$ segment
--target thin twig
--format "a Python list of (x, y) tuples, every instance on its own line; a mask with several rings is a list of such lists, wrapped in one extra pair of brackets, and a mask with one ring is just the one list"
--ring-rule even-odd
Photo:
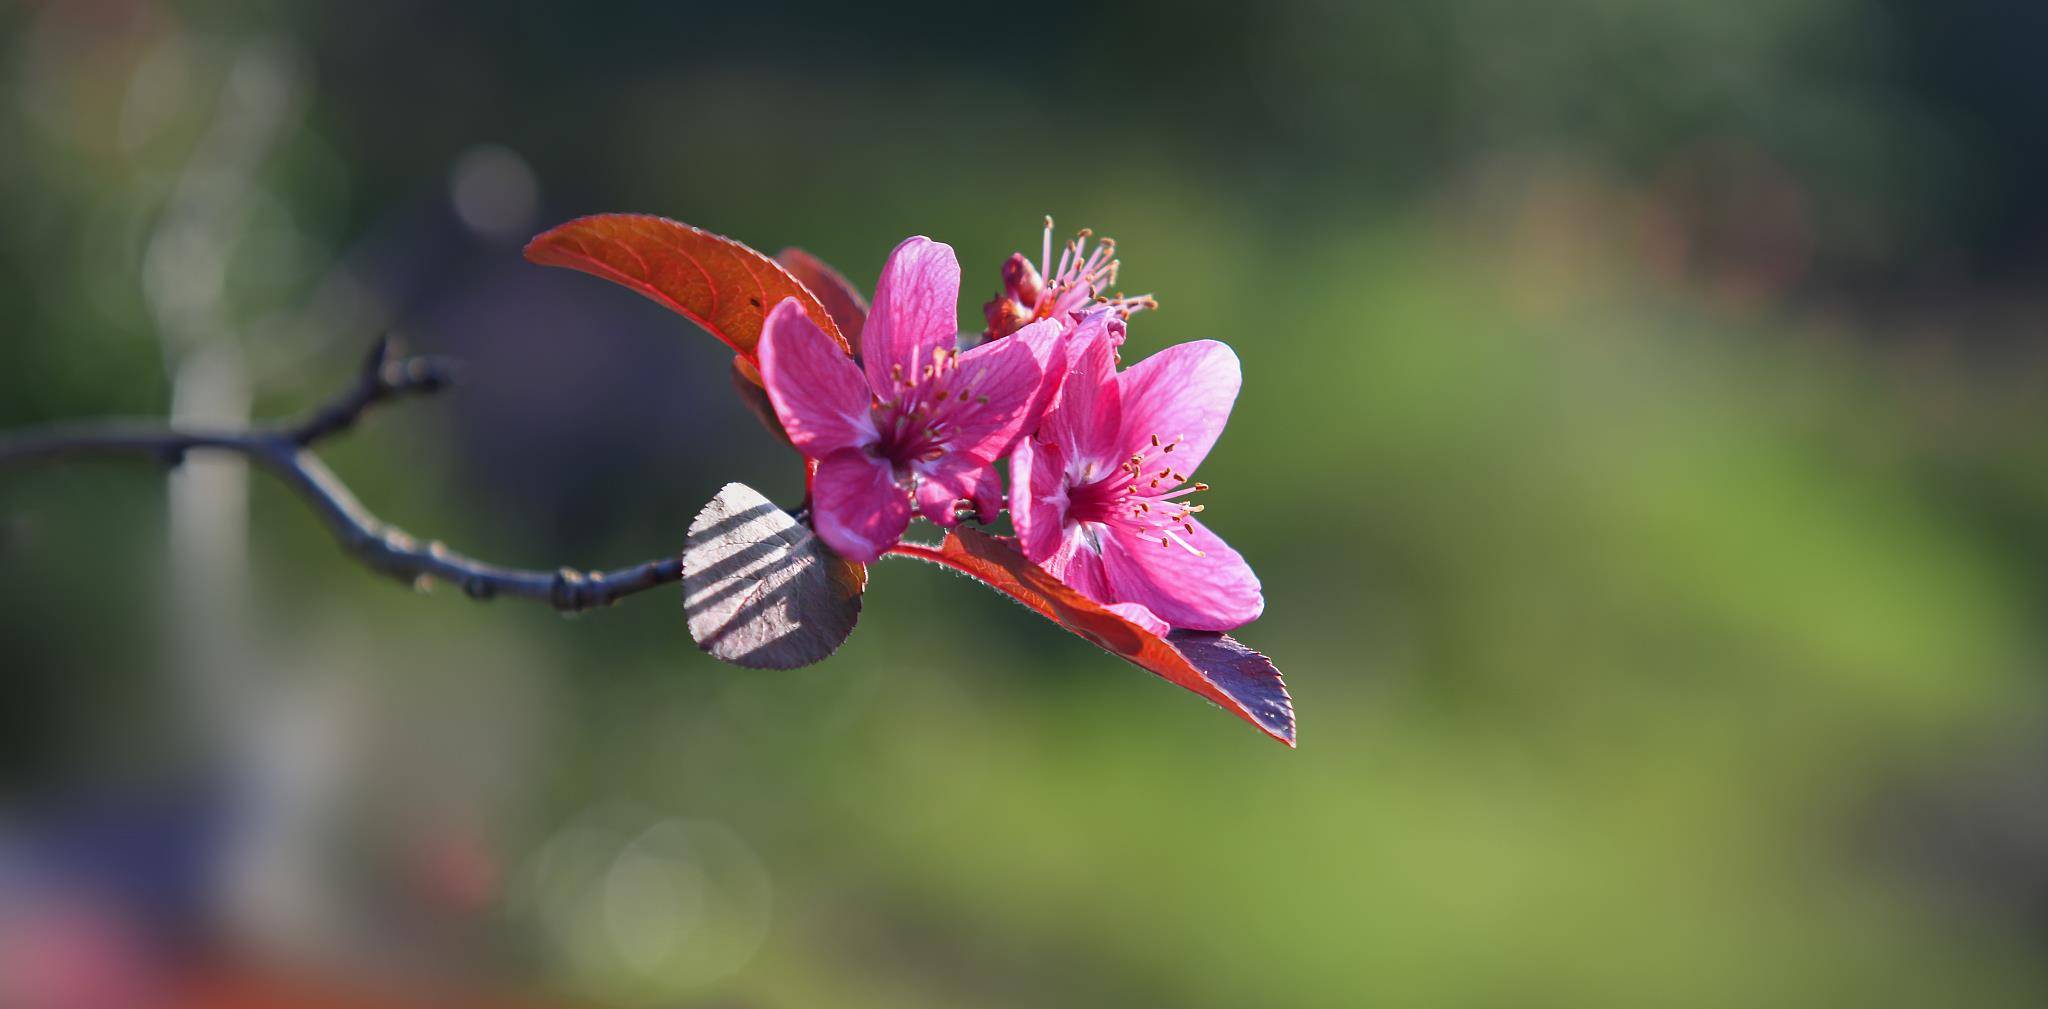
[(404, 356), (388, 336), (373, 348), (351, 389), (298, 423), (252, 430), (204, 431), (122, 422), (57, 424), (0, 435), (0, 466), (94, 456), (143, 455), (175, 467), (191, 450), (237, 453), (281, 480), (311, 508), (348, 552), (373, 570), (412, 584), (433, 578), (457, 585), (472, 598), (516, 597), (543, 602), (566, 614), (612, 604), (627, 595), (682, 580), (680, 554), (608, 571), (513, 569), (466, 557), (435, 541), (423, 542), (374, 516), (311, 450), (313, 444), (348, 430), (371, 408), (403, 397), (433, 393), (451, 383), (451, 368), (443, 359)]

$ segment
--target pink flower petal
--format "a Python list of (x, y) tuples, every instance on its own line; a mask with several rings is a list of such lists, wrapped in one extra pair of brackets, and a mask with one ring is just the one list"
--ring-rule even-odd
[(813, 483), (813, 527), (833, 550), (851, 560), (869, 564), (879, 559), (887, 548), (899, 541), (912, 515), (907, 493), (895, 482), (891, 466), (859, 449), (841, 449), (821, 459)]
[(1172, 627), (1144, 606), (1135, 603), (1106, 604), (1105, 608), (1153, 634), (1163, 637), (1171, 632)]
[(1011, 455), (1009, 464), (1010, 482), (1009, 508), (1022, 553), (1033, 563), (1046, 564), (1060, 548), (1068, 505), (1068, 493), (1064, 475), (1065, 463), (1057, 446), (1043, 443), (1034, 437), (1020, 442)]
[(932, 351), (937, 348), (953, 349), (958, 332), (957, 307), (961, 272), (952, 247), (921, 236), (906, 239), (892, 252), (880, 274), (873, 303), (861, 332), (861, 354), (869, 381), (877, 395), (886, 401), (895, 398), (894, 373), (899, 367), (907, 376), (933, 361)]
[(977, 520), (984, 525), (994, 522), (1004, 508), (1005, 492), (1001, 478), (993, 465), (979, 467), (975, 470), (966, 496), (974, 505)]
[(953, 453), (929, 464), (920, 463), (915, 468), (919, 478), (916, 499), (919, 510), (927, 520), (948, 528), (957, 524), (958, 516), (957, 507), (963, 503), (970, 505), (977, 520), (985, 524), (994, 521), (1002, 507), (1002, 486), (994, 467)]
[(1071, 321), (1067, 329), (1068, 339), (1068, 359), (1070, 367), (1078, 359), (1080, 352), (1099, 339), (1108, 341), (1113, 350), (1120, 347), (1125, 341), (1127, 326), (1124, 320), (1114, 311), (1106, 308), (1100, 308), (1083, 314), (1080, 319)]
[[(1105, 310), (1084, 315), (1078, 320), (1071, 315), (1062, 319), (1043, 320), (1057, 323), (1062, 334), (1051, 361), (1032, 413), (1043, 418), (1056, 402), (1065, 379), (1076, 367), (1083, 350), (1099, 340), (1110, 339), (1110, 323), (1115, 313)], [(1112, 340), (1112, 347), (1121, 342), (1122, 322), (1116, 319), (1117, 336)]]
[(1120, 442), (1121, 396), (1115, 370), (1115, 347), (1098, 324), (1091, 330), (1086, 324), (1068, 337), (1068, 369), (1060, 387), (1059, 397), (1042, 422), (1039, 433), (1057, 445), (1066, 459), (1084, 465), (1091, 462), (1097, 465), (1091, 476), (1098, 478), (1125, 456), (1125, 446)]
[(1198, 556), (1178, 544), (1143, 538), (1134, 531), (1117, 527), (1103, 539), (1103, 561), (1110, 588), (1116, 601), (1141, 603), (1175, 627), (1209, 631), (1228, 631), (1256, 619), (1264, 609), (1260, 582), (1243, 557), (1195, 519), (1188, 519), (1193, 535), (1178, 530), (1175, 534), (1202, 554)]
[(1175, 345), (1158, 352), (1119, 375), (1122, 417), (1119, 445), (1124, 451), (1135, 451), (1155, 435), (1165, 442), (1182, 439), (1170, 457), (1173, 469), (1191, 476), (1224, 428), (1241, 385), (1241, 374), (1237, 356), (1226, 344), (1204, 340)]
[(1043, 405), (1038, 397), (1061, 338), (1058, 324), (1044, 319), (1005, 338), (986, 343), (960, 355), (948, 385), (949, 395), (956, 398), (950, 408), (952, 431), (945, 436), (950, 451), (986, 463), (1001, 457), (1039, 420), (1032, 410)]
[(766, 319), (758, 349), (761, 374), (770, 400), (792, 443), (806, 456), (819, 459), (838, 450), (873, 443), (878, 437), (870, 412), (871, 394), (859, 368), (830, 337), (809, 320), (797, 299), (789, 298), (778, 304)]
[(957, 524), (956, 505), (965, 498), (964, 487), (956, 489), (948, 480), (931, 476), (924, 476), (919, 480), (915, 494), (917, 509), (927, 520), (943, 527), (949, 528)]
[(1086, 597), (1109, 606), (1118, 602), (1109, 583), (1104, 559), (1091, 544), (1090, 536), (1081, 526), (1065, 531), (1063, 539), (1056, 553), (1044, 567), (1057, 578)]

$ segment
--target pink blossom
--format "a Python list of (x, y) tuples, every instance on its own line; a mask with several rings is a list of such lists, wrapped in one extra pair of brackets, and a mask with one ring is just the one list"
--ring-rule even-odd
[(860, 339), (863, 363), (858, 365), (808, 319), (794, 298), (777, 305), (765, 322), (758, 350), (764, 386), (794, 447), (819, 464), (812, 484), (813, 525), (828, 545), (847, 558), (871, 563), (900, 539), (915, 509), (936, 524), (952, 526), (962, 503), (973, 506), (982, 522), (992, 520), (1000, 507), (1001, 485), (992, 465), (1034, 424), (1049, 366), (1060, 341), (1060, 325), (1049, 321), (964, 353), (955, 350), (960, 272), (952, 247), (914, 236), (894, 249), (882, 271)]
[(1024, 554), (1075, 589), (1150, 626), (1135, 607), (1174, 627), (1225, 632), (1257, 618), (1264, 608), (1260, 582), (1241, 556), (1195, 518), (1204, 507), (1186, 500), (1208, 486), (1189, 480), (1224, 428), (1242, 381), (1237, 358), (1228, 346), (1209, 340), (1172, 346), (1119, 374), (1115, 369), (1115, 340), (1099, 337), (1074, 346), (1059, 396), (1034, 435), (1019, 444), (1010, 459), (1010, 510)]
[(1059, 320), (1065, 329), (1100, 306), (1121, 318), (1144, 309), (1158, 307), (1152, 296), (1104, 295), (1115, 283), (1121, 264), (1115, 257), (1116, 242), (1104, 237), (1092, 251), (1088, 247), (1092, 232), (1086, 228), (1064, 246), (1057, 264), (1052, 259), (1053, 219), (1046, 217), (1040, 261), (1035, 266), (1022, 252), (1011, 255), (1002, 268), (1003, 291), (983, 306), (989, 340), (1006, 336), (1038, 320)]

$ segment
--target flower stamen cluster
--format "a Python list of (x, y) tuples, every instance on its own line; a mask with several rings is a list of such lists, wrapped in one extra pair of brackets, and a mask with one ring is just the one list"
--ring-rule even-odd
[(1046, 217), (1040, 259), (1036, 266), (1022, 253), (1014, 253), (1002, 266), (1002, 291), (983, 307), (986, 324), (985, 336), (990, 339), (1006, 336), (1033, 322), (1048, 319), (1070, 319), (1074, 314), (1100, 305), (1125, 318), (1138, 311), (1158, 307), (1152, 295), (1103, 294), (1115, 284), (1120, 268), (1115, 241), (1104, 236), (1091, 251), (1092, 230), (1084, 228), (1064, 245), (1056, 267), (1052, 261), (1053, 219)]

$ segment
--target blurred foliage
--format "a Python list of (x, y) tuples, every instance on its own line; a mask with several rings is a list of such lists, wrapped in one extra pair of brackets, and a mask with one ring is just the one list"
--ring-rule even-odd
[[(1133, 322), (1130, 355), (1199, 337), (1236, 346), (1248, 380), (1231, 428), (1205, 466), (1213, 524), (1261, 570), (1269, 614), (1242, 634), (1285, 669), (1302, 719), (1294, 753), (989, 595), (912, 562), (880, 565), (854, 638), (826, 665), (775, 675), (718, 665), (690, 645), (675, 598), (655, 595), (574, 622), (445, 590), (418, 599), (353, 567), (284, 491), (257, 478), (250, 493), (251, 683), (347, 716), (363, 783), (330, 828), (373, 835), (386, 806), (478, 825), (499, 885), (429, 946), (440, 957), (602, 1003), (756, 1005), (2038, 1005), (2048, 897), (2040, 677), (2048, 547), (2041, 168), (2039, 13), (2002, 4), (1702, 3), (1097, 5), (876, 10), (857, 5), (103, 2), (0, 7), (0, 423), (168, 410), (181, 363), (226, 346), (244, 363), (259, 414), (295, 410), (337, 383), (383, 325), (470, 363), (462, 389), (382, 413), (327, 454), (370, 506), (404, 527), (508, 564), (614, 564), (677, 548), (694, 510), (729, 479), (793, 501), (801, 472), (728, 394), (721, 347), (622, 290), (518, 261), (523, 236), (579, 212), (657, 211), (773, 249), (801, 243), (866, 287), (902, 235), (930, 233), (962, 253), (967, 321), (1046, 211), (1120, 239), (1127, 283), (1165, 306)], [(0, 774), (23, 801), (95, 782), (231, 772), (241, 738), (196, 710), (169, 628), (161, 476), (144, 467), (96, 464), (0, 475), (0, 644), (16, 702), (0, 706)], [(540, 194), (469, 220), (452, 205), (478, 145), (511, 151)], [(392, 837), (351, 837), (339, 878), (369, 876)], [(417, 897), (350, 895), (396, 915)]]

